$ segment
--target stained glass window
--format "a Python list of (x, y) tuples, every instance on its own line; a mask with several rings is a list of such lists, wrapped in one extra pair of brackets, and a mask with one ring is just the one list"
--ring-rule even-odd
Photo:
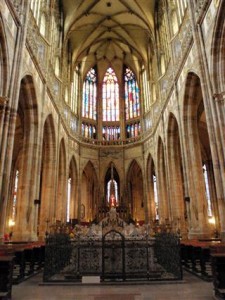
[(91, 68), (87, 75), (83, 85), (83, 98), (82, 113), (82, 117), (88, 118), (91, 119), (96, 120), (96, 106), (97, 86), (97, 81), (96, 70), (93, 68)]
[(103, 140), (116, 140), (120, 139), (120, 127), (118, 126), (104, 126), (103, 129)]
[(140, 122), (135, 122), (137, 123), (127, 125), (126, 128), (126, 132), (127, 138), (136, 137), (140, 134), (141, 128)]
[(97, 139), (96, 138), (96, 126), (90, 124), (82, 123), (82, 135), (87, 138)]
[(119, 89), (118, 80), (114, 71), (111, 67), (109, 68), (108, 68), (106, 72), (103, 80), (102, 95), (103, 121), (119, 121)]
[(140, 107), (139, 94), (139, 90), (135, 75), (134, 74), (131, 70), (130, 68), (125, 68), (124, 81), (125, 79), (125, 104), (126, 116), (126, 120), (138, 117), (139, 115), (140, 117)]

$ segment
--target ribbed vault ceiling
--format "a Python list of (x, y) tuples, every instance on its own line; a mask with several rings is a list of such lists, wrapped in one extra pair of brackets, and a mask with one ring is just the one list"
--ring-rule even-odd
[(154, 29), (154, 12), (155, 0), (62, 0), (65, 22), (65, 45), (69, 42), (74, 66), (80, 64), (84, 74), (93, 65), (97, 64), (100, 70), (105, 70), (109, 65), (118, 71), (122, 71), (122, 65), (127, 64), (137, 73), (140, 67), (148, 62), (154, 43), (153, 35)]

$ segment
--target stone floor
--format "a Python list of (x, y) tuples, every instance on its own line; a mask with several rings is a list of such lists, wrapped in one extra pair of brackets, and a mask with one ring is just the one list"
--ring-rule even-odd
[(103, 285), (99, 284), (93, 285), (40, 285), (42, 279), (42, 275), (41, 273), (20, 284), (13, 286), (12, 295), (12, 300), (58, 300), (56, 299), (66, 300), (133, 300), (210, 300), (214, 299), (213, 294), (213, 286), (211, 282), (205, 282), (198, 278), (188, 273), (184, 273), (184, 281), (181, 283), (154, 283), (139, 285), (141, 284), (129, 285)]

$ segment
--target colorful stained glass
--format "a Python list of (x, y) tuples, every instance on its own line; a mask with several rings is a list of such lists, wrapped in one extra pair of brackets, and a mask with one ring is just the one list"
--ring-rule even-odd
[(111, 67), (109, 68), (108, 68), (106, 72), (103, 80), (102, 93), (102, 101), (103, 117), (103, 121), (119, 121), (119, 89), (118, 80), (114, 71)]
[(87, 138), (97, 139), (96, 138), (96, 126), (89, 124), (82, 123), (82, 135)]
[(135, 75), (134, 74), (131, 70), (130, 68), (125, 68), (124, 80), (125, 82), (125, 104), (126, 120), (127, 120), (141, 116), (140, 115), (140, 111), (139, 94), (139, 90)]
[(120, 139), (120, 127), (118, 126), (104, 126), (103, 129), (102, 133), (103, 135), (103, 140), (107, 140), (108, 141), (112, 140), (116, 140)]
[(83, 94), (82, 113), (82, 117), (88, 118), (91, 119), (96, 120), (96, 111), (97, 87), (97, 81), (96, 70), (93, 68), (91, 68), (87, 75), (83, 85)]
[(127, 138), (136, 137), (140, 134), (141, 128), (140, 122), (135, 122), (137, 123), (127, 125), (126, 128), (126, 134)]

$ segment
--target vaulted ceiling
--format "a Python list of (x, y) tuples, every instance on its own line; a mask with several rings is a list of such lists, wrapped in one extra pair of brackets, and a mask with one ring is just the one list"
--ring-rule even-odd
[(72, 52), (72, 58), (74, 66), (80, 64), (83, 75), (87, 72), (89, 68), (96, 64), (98, 65), (98, 69), (104, 73), (106, 68), (110, 65), (118, 72), (122, 70), (123, 63), (129, 65), (137, 74), (143, 64), (146, 66), (153, 49), (154, 41), (153, 33), (154, 31), (154, 12), (155, 0), (62, 0), (62, 5), (64, 14), (65, 26), (64, 25), (65, 46), (69, 42), (70, 48)]

